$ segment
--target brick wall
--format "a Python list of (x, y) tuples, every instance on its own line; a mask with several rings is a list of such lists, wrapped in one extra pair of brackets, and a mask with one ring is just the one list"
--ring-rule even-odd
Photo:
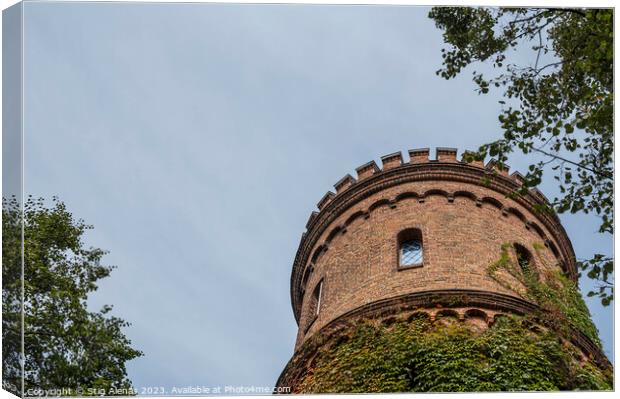
[[(407, 293), (441, 289), (473, 289), (519, 296), (514, 292), (510, 292), (487, 275), (487, 268), (500, 258), (502, 243), (519, 243), (535, 254), (534, 243), (544, 245), (544, 239), (554, 236), (538, 220), (536, 215), (517, 202), (495, 191), (479, 185), (460, 182), (426, 180), (400, 184), (375, 193), (350, 207), (329, 224), (310, 251), (312, 255), (304, 267), (312, 265), (313, 269), (304, 285), (296, 349), (309, 337), (331, 321), (349, 311), (369, 303)], [(418, 228), (423, 232), (424, 262), (422, 268), (398, 269), (397, 234), (406, 228)], [(545, 247), (541, 252), (542, 261), (535, 256), (535, 267), (559, 268), (558, 260), (550, 248)], [(309, 314), (310, 297), (315, 286), (322, 279), (323, 285), (319, 315)], [(423, 200), (405, 193), (425, 193)], [(537, 223), (538, 229), (532, 228), (526, 221)], [(558, 243), (551, 240), (554, 246), (558, 247)]]

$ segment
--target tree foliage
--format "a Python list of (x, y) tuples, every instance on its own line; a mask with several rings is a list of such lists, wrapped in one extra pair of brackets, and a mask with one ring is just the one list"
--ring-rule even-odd
[(83, 396), (88, 394), (125, 395), (132, 393), (131, 383), (127, 377), (125, 362), (143, 355), (140, 351), (133, 349), (130, 341), (121, 330), (130, 324), (110, 314), (112, 307), (107, 305), (95, 313), (87, 308), (87, 296), (98, 288), (97, 281), (108, 276), (113, 268), (99, 263), (106, 252), (98, 248), (85, 248), (82, 238), (83, 234), (92, 227), (74, 218), (61, 201), (54, 199), (51, 207), (47, 208), (43, 199), (28, 198), (22, 211), (17, 199), (3, 199), (3, 382), (19, 395), (21, 388), (21, 367), (18, 361), (21, 353), (22, 269), (22, 224), (23, 234), (24, 278), (23, 282), (24, 342), (24, 393), (51, 390), (65, 389), (63, 396), (70, 394)]
[[(504, 91), (499, 118), (504, 137), (480, 147), (474, 158), (481, 159), (490, 154), (503, 164), (512, 152), (519, 151), (525, 154), (537, 153), (542, 160), (530, 164), (522, 192), (541, 183), (544, 173), (551, 173), (558, 182), (560, 195), (551, 202), (557, 213), (594, 213), (601, 218), (599, 232), (613, 234), (613, 9), (567, 9), (460, 7), (434, 7), (429, 14), (443, 34), (447, 48), (442, 49), (443, 67), (436, 73), (446, 79), (454, 78), (471, 64), (484, 63), (492, 65), (495, 75), (489, 76), (473, 71), (473, 79), (480, 94), (488, 93), (491, 87)], [(599, 288), (587, 295), (599, 297), (605, 306), (613, 299), (613, 258), (604, 254), (596, 254), (590, 259), (579, 260), (580, 269), (597, 282)], [(525, 65), (511, 59), (524, 54), (527, 50), (530, 62)]]

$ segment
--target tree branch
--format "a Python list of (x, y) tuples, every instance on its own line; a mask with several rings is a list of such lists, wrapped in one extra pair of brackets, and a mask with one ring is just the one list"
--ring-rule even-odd
[(579, 9), (563, 8), (552, 8), (551, 10), (578, 14), (579, 15), (583, 17), (584, 17), (588, 16), (584, 12)]
[[(536, 69), (535, 67), (535, 72), (534, 76), (536, 76), (540, 74), (543, 70), (549, 67), (556, 66), (560, 65), (565, 63), (565, 61), (558, 61), (560, 62), (551, 63), (544, 66), (539, 69)], [(538, 60), (537, 61), (538, 63)]]
[(607, 178), (613, 178), (613, 175), (605, 172), (598, 171), (594, 169), (585, 166), (573, 161), (567, 159), (560, 156), (556, 154), (553, 154), (543, 150), (534, 147), (530, 147), (534, 150), (543, 154), (563, 161), (569, 163), (578, 167), (589, 171), (597, 175)]
[(542, 15), (549, 10), (545, 10), (526, 18), (520, 19), (516, 19), (512, 21), (509, 22), (509, 25), (511, 25), (524, 22), (528, 22)]

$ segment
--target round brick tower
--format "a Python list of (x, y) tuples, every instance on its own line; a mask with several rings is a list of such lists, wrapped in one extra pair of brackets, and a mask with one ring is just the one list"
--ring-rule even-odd
[[(382, 169), (373, 161), (356, 168), (357, 180), (348, 174), (334, 185), (336, 193), (329, 192), (318, 202), (318, 210), (310, 215), (294, 261), (291, 279), (291, 298), (294, 315), (299, 327), (293, 356), (280, 376), (277, 386), (290, 386), (293, 392), (306, 392), (300, 385), (312, 368), (312, 362), (321, 345), (356, 320), (363, 319), (382, 323), (423, 313), (432, 321), (447, 316), (478, 329), (488, 328), (500, 315), (528, 315), (540, 308), (524, 294), (519, 280), (501, 270), (494, 275), (488, 271), (504, 253), (517, 264), (545, 273), (558, 272), (576, 283), (577, 273), (574, 251), (566, 233), (555, 214), (542, 211), (548, 203), (543, 194), (534, 189), (523, 195), (513, 195), (524, 179), (518, 172), (510, 174), (493, 161), (487, 163), (457, 161), (457, 149), (437, 147), (435, 160), (429, 160), (429, 149), (409, 150), (410, 161), (404, 163), (400, 152), (382, 157)], [(609, 363), (598, 346), (577, 328), (564, 335), (584, 356), (598, 364)]]

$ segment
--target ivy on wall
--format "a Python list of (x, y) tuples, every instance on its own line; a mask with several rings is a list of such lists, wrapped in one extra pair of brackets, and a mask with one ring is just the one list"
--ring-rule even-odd
[[(592, 320), (588, 309), (576, 285), (557, 268), (549, 268), (541, 252), (545, 246), (541, 244), (534, 244), (536, 259), (528, 268), (522, 268), (511, 256), (511, 244), (502, 244), (500, 259), (488, 268), (488, 274), (501, 285), (539, 306), (541, 310), (535, 316), (545, 324), (570, 335), (570, 326), (578, 329), (600, 348), (602, 344), (598, 335), (598, 331)], [(497, 272), (504, 270), (518, 285), (511, 285), (508, 280)]]
[(433, 322), (424, 317), (398, 321), (388, 325), (369, 320), (357, 322), (321, 345), (299, 387), (300, 392), (313, 393), (436, 392), (584, 390), (612, 390), (612, 370), (602, 370), (587, 360), (580, 359), (579, 350), (564, 341), (552, 330), (533, 332), (524, 318), (513, 316), (500, 317), (490, 328), (480, 329), (471, 324), (459, 322), (451, 317), (441, 318)]

